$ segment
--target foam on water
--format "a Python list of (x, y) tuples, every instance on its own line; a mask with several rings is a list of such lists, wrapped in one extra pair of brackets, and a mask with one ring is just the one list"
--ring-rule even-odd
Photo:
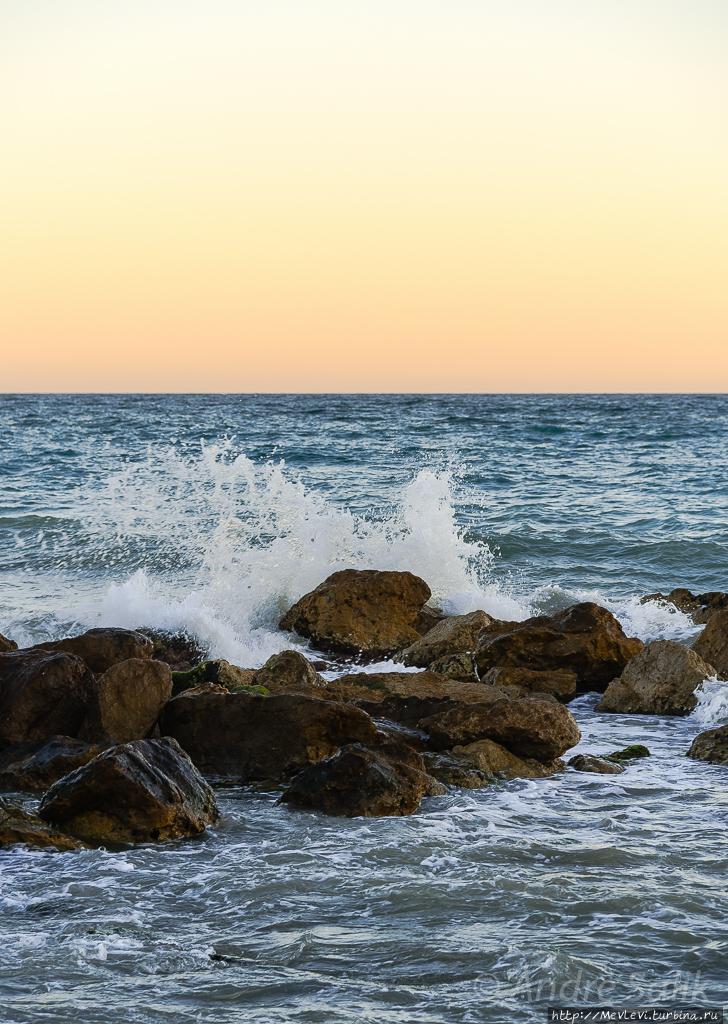
[(695, 692), (698, 703), (689, 716), (690, 720), (703, 730), (715, 728), (728, 722), (728, 682), (718, 679), (717, 676), (712, 676), (702, 682)]

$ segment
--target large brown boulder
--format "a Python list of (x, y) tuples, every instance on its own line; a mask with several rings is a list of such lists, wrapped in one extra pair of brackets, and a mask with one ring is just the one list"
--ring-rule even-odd
[(345, 654), (362, 655), (374, 659), (401, 650), (420, 638), (421, 612), (432, 591), (424, 581), (408, 572), (365, 570), (350, 569), (334, 573), (314, 590), (300, 599), (281, 620), (280, 628), (307, 637), (316, 648)]
[(326, 699), (326, 683), (313, 666), (301, 653), (293, 650), (286, 650), (270, 658), (261, 669), (257, 670), (251, 678), (251, 685), (263, 686), (271, 693), (304, 693)]
[(690, 616), (697, 625), (707, 623), (716, 612), (728, 608), (728, 594), (724, 592), (708, 592), (696, 595), (686, 588), (676, 588), (668, 594), (656, 593), (645, 596), (640, 600), (642, 604), (653, 602), (664, 605), (671, 605)]
[(499, 687), (518, 687), (524, 694), (527, 692), (552, 695), (559, 700), (565, 703), (572, 699), (577, 693), (577, 678), (576, 673), (570, 670), (540, 671), (515, 667), (498, 667), (489, 670), (482, 679), (482, 684)]
[(452, 752), (454, 756), (464, 758), (477, 768), (493, 778), (511, 780), (517, 778), (541, 778), (548, 777), (565, 769), (564, 763), (559, 757), (546, 764), (532, 758), (520, 758), (498, 743), (488, 739), (484, 739), (464, 746), (455, 746)]
[(712, 665), (722, 678), (728, 678), (728, 609), (715, 612), (705, 627), (693, 644), (693, 650), (705, 661)]
[(0, 848), (17, 844), (42, 848), (53, 847), (62, 851), (77, 849), (85, 844), (51, 827), (36, 814), (12, 801), (0, 798)]
[(4, 653), (18, 649), (18, 644), (14, 641), (11, 640), (0, 634), (0, 653)]
[(480, 740), (491, 739), (519, 757), (525, 759), (534, 759), (545, 765), (553, 761), (579, 742), (581, 734), (573, 717), (564, 705), (533, 700), (511, 700), (504, 698), (492, 703), (463, 705), (421, 721), (419, 726), (429, 734), (431, 747), (440, 750), (469, 745)]
[(44, 642), (29, 649), (58, 653), (72, 654), (82, 659), (94, 674), (103, 673), (119, 662), (140, 658), (152, 658), (153, 644), (150, 639), (135, 631), (116, 628), (94, 628), (79, 636), (67, 638), (57, 641)]
[(215, 796), (188, 756), (172, 738), (156, 740), (139, 740), (111, 748), (51, 786), (42, 799), (38, 814), (44, 819), (76, 837), (91, 842), (141, 842), (169, 840), (201, 832), (218, 818)]
[(686, 755), (693, 759), (710, 763), (728, 766), (728, 726), (724, 725), (718, 728), (702, 732), (694, 739)]
[(48, 739), (55, 735), (77, 736), (84, 720), (94, 681), (91, 671), (79, 657), (65, 653), (48, 653), (42, 650), (19, 650), (0, 654), (0, 748), (16, 743)]
[(597, 711), (668, 715), (687, 715), (697, 704), (695, 691), (705, 679), (715, 674), (715, 669), (686, 646), (671, 640), (658, 640), (649, 644), (628, 663), (620, 678), (611, 682), (597, 707)]
[(169, 665), (164, 662), (134, 658), (114, 665), (95, 680), (89, 702), (89, 709), (80, 734), (81, 738), (92, 742), (109, 741), (116, 743), (124, 743), (145, 738), (153, 728), (163, 708), (172, 695), (172, 673)]
[(109, 747), (112, 743), (91, 744), (66, 736), (55, 736), (43, 744), (35, 743), (19, 744), (4, 750), (0, 770), (0, 787), (5, 789), (43, 791), (57, 781), (88, 762)]
[(552, 616), (539, 616), (517, 624), (506, 632), (494, 632), (488, 628), (483, 631), (475, 659), (481, 679), (492, 667), (518, 667), (541, 671), (568, 670), (576, 673), (579, 691), (604, 690), (610, 681), (621, 673), (628, 661), (643, 648), (642, 640), (627, 637), (617, 619), (607, 610), (593, 603), (580, 603)]
[(175, 737), (200, 769), (206, 773), (250, 779), (284, 777), (332, 755), (338, 748), (349, 743), (375, 744), (377, 739), (377, 731), (372, 719), (358, 708), (341, 702), (335, 703), (296, 694), (263, 696), (244, 692), (226, 693), (207, 692), (194, 694), (184, 693), (170, 701), (164, 711), (160, 723), (162, 734)]
[(353, 699), (383, 700), (391, 696), (406, 697), (414, 697), (442, 700), (450, 699), (465, 702), (473, 702), (485, 700), (487, 691), (480, 682), (459, 681), (430, 671), (415, 672), (353, 673), (342, 676), (326, 685), (330, 693), (337, 694)]
[(357, 743), (344, 746), (331, 757), (302, 770), (293, 779), (280, 800), (297, 806), (316, 809), (330, 815), (349, 817), (401, 816), (412, 814), (418, 807), (428, 788), (428, 779), (421, 756), (412, 750), (404, 760), (397, 751), (387, 751), (385, 747), (374, 750)]
[(450, 655), (469, 654), (475, 650), (481, 630), (493, 624), (495, 620), (483, 611), (477, 611), (464, 615), (446, 617), (439, 622), (422, 637), (396, 655), (394, 660), (412, 667), (428, 668), (434, 661)]

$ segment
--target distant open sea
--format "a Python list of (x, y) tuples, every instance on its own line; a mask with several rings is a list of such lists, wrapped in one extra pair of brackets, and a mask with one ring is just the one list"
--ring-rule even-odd
[[(499, 618), (520, 619), (588, 599), (613, 610), (629, 635), (689, 641), (698, 631), (684, 615), (638, 601), (643, 594), (685, 585), (697, 592), (728, 589), (728, 395), (4, 395), (0, 397), (0, 631), (23, 646), (100, 625), (186, 629), (214, 655), (253, 668), (292, 643), (275, 626), (288, 606), (338, 568), (408, 569), (427, 580), (437, 603), (453, 615), (481, 608)], [(631, 742), (645, 742), (654, 754), (619, 777), (567, 774), (427, 799), (413, 818), (339, 820), (274, 806), (277, 794), (233, 786), (220, 792), (223, 820), (198, 840), (112, 852), (59, 853), (13, 849), (0, 853), (0, 1020), (12, 1022), (336, 1022), (533, 1022), (545, 1020), (546, 1004), (649, 1005), (673, 1001), (720, 1003), (728, 996), (727, 793), (724, 771), (683, 758), (692, 736), (728, 719), (728, 689), (717, 684), (688, 719), (595, 714), (593, 694), (571, 704), (585, 736), (577, 750), (604, 752)]]

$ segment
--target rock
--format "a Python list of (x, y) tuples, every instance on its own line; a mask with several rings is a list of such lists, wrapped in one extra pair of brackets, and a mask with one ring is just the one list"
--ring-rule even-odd
[(252, 685), (263, 686), (271, 693), (305, 693), (325, 698), (326, 683), (313, 666), (301, 653), (293, 650), (287, 650), (270, 658), (263, 667), (255, 672), (251, 680)]
[(428, 671), (417, 672), (351, 673), (326, 684), (330, 695), (339, 694), (347, 700), (362, 699), (382, 701), (394, 695), (401, 698), (414, 697), (441, 700), (450, 699), (462, 702), (476, 702), (486, 700), (492, 689), (477, 682), (460, 681)]
[(418, 760), (419, 767), (415, 767), (408, 761), (402, 761), (384, 748), (373, 750), (357, 743), (344, 746), (331, 757), (304, 769), (296, 775), (280, 801), (301, 807), (314, 808), (330, 815), (352, 817), (405, 816), (416, 811), (429, 786), (421, 756), (411, 752)]
[(105, 672), (119, 662), (139, 658), (151, 658), (153, 647), (151, 640), (139, 633), (130, 630), (114, 628), (94, 628), (79, 636), (34, 645), (29, 650), (46, 651), (52, 653), (67, 653), (82, 659), (94, 674)]
[(477, 683), (478, 681), (473, 654), (451, 654), (435, 660), (430, 666), (431, 671), (457, 680)]
[(626, 666), (620, 678), (610, 683), (596, 710), (610, 712), (673, 715), (686, 715), (698, 704), (694, 692), (706, 678), (715, 675), (715, 669), (686, 646), (671, 640), (659, 640), (646, 645)]
[(376, 723), (377, 735), (376, 746), (396, 744), (400, 748), (408, 747), (419, 752), (426, 750), (428, 745), (428, 737), (422, 732), (391, 721), (379, 720)]
[(543, 764), (551, 762), (580, 741), (580, 733), (574, 718), (564, 705), (530, 700), (512, 701), (505, 698), (492, 703), (463, 705), (420, 722), (420, 727), (429, 734), (431, 747), (439, 750), (468, 745), (480, 740), (492, 739), (520, 758), (537, 760)]
[(415, 628), (418, 633), (423, 636), (427, 633), (439, 622), (446, 617), (441, 609), (425, 605), (419, 613), (415, 622)]
[(205, 651), (198, 640), (183, 631), (156, 630), (147, 628), (140, 628), (135, 631), (145, 636), (153, 643), (151, 659), (166, 662), (174, 672), (186, 672), (198, 665), (205, 660)]
[(728, 678), (728, 609), (715, 612), (710, 619), (708, 623), (693, 644), (693, 650), (705, 661), (714, 667), (721, 678)]
[(728, 594), (724, 592), (709, 592), (698, 595), (693, 594), (690, 590), (683, 588), (676, 588), (667, 595), (660, 593), (651, 594), (642, 598), (640, 604), (655, 602), (664, 605), (672, 605), (681, 611), (691, 616), (696, 625), (707, 623), (715, 612), (728, 608)]
[(0, 787), (7, 789), (45, 790), (54, 783), (91, 760), (112, 744), (108, 743), (91, 744), (66, 736), (55, 736), (44, 743), (20, 744), (3, 751), (3, 764), (0, 770)]
[(232, 694), (206, 693), (190, 695), (184, 693), (170, 701), (164, 710), (160, 724), (163, 735), (174, 736), (200, 769), (207, 773), (251, 779), (283, 777), (330, 756), (339, 748), (350, 743), (376, 744), (377, 729), (368, 715), (352, 705), (321, 700), (297, 694), (263, 696), (241, 692)]
[(532, 691), (520, 686), (500, 686), (487, 689), (492, 689), (503, 696), (513, 700), (537, 700), (549, 703), (560, 703), (553, 694), (544, 692)]
[(85, 844), (50, 827), (36, 815), (28, 812), (14, 802), (0, 798), (0, 847), (19, 844), (35, 847), (54, 847), (61, 851), (75, 850)]
[(568, 766), (579, 772), (601, 774), (616, 775), (624, 772), (625, 768), (619, 764), (611, 763), (599, 757), (589, 754), (582, 754), (573, 756), (568, 762)]
[(282, 619), (280, 628), (308, 638), (316, 648), (375, 659), (388, 655), (410, 645), (421, 636), (417, 628), (423, 607), (431, 595), (430, 589), (424, 581), (408, 572), (361, 570), (350, 569), (334, 573), (314, 590), (299, 600)]
[(172, 738), (140, 740), (112, 747), (51, 786), (42, 799), (39, 812), (41, 818), (88, 842), (144, 842), (169, 840), (198, 833), (217, 819), (218, 813), (214, 793), (195, 768), (188, 756)]
[(450, 655), (471, 654), (477, 646), (479, 635), (483, 628), (493, 624), (493, 618), (482, 611), (476, 611), (465, 615), (445, 617), (440, 621), (424, 636), (400, 652), (394, 660), (409, 666), (424, 668), (429, 666), (436, 660)]
[(168, 664), (147, 659), (130, 659), (113, 666), (95, 680), (89, 703), (89, 708), (80, 733), (81, 738), (91, 742), (106, 741), (124, 743), (145, 738), (152, 730), (163, 708), (172, 695), (172, 673)]
[(602, 756), (604, 760), (620, 764), (627, 761), (651, 756), (650, 752), (646, 746), (639, 744), (633, 744), (621, 750)]
[(694, 739), (686, 755), (693, 759), (719, 765), (728, 765), (728, 726), (724, 725), (718, 728), (702, 732)]
[(173, 693), (174, 697), (182, 692), (199, 686), (203, 683), (209, 683), (233, 692), (239, 689), (247, 689), (253, 686), (254, 669), (243, 669), (233, 665), (223, 659), (204, 662), (186, 672), (172, 671)]
[(514, 686), (524, 694), (528, 691), (541, 694), (546, 693), (551, 694), (557, 699), (565, 703), (569, 701), (577, 694), (577, 674), (572, 670), (540, 671), (517, 667), (497, 667), (489, 670), (481, 680), (483, 684), (495, 686), (501, 688)]
[(11, 640), (0, 634), (0, 653), (4, 653), (18, 649), (17, 643)]
[(428, 782), (426, 791), (425, 792), (425, 796), (430, 797), (435, 797), (445, 795), (448, 793), (447, 786), (433, 777), (429, 775), (427, 777)]
[(492, 667), (517, 667), (543, 671), (567, 670), (576, 673), (578, 690), (604, 690), (609, 682), (620, 674), (629, 660), (643, 648), (642, 640), (628, 638), (614, 616), (607, 610), (593, 603), (582, 603), (570, 607), (554, 616), (540, 616), (515, 625), (505, 633), (486, 628), (481, 634), (480, 644), (475, 655), (476, 666), (481, 679)]
[(48, 739), (55, 735), (77, 736), (84, 720), (94, 681), (92, 673), (80, 658), (66, 653), (48, 653), (42, 650), (18, 650), (0, 654), (0, 748), (16, 743)]
[(531, 758), (519, 758), (495, 741), (485, 739), (463, 746), (455, 746), (452, 751), (453, 755), (465, 758), (472, 763), (474, 767), (484, 772), (490, 777), (510, 780), (517, 778), (545, 778), (565, 769), (564, 763), (559, 757), (546, 764)]
[(423, 757), (428, 775), (442, 786), (454, 786), (466, 789), (480, 789), (497, 782), (495, 778), (484, 771), (477, 769), (468, 758), (454, 756), (452, 751), (440, 753), (425, 753)]
[(406, 697), (390, 696), (378, 702), (361, 700), (356, 702), (356, 706), (374, 718), (381, 719), (397, 723), (408, 728), (415, 729), (421, 720), (456, 706), (456, 702), (448, 698), (421, 698), (417, 696)]

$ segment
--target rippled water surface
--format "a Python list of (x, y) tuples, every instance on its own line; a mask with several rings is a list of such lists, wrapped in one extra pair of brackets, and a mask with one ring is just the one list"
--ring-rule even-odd
[[(728, 486), (725, 455), (727, 400), (724, 396), (2, 396), (0, 400), (0, 631), (24, 644), (97, 624), (183, 627), (196, 633), (212, 653), (252, 668), (291, 643), (274, 628), (281, 611), (332, 571), (349, 565), (409, 569), (423, 576), (447, 611), (484, 610), (516, 619), (588, 598), (612, 608), (632, 635), (690, 640), (697, 630), (684, 616), (639, 603), (642, 594), (683, 584), (696, 590), (727, 589)], [(275, 806), (278, 793), (230, 786), (219, 791), (222, 821), (199, 839), (165, 846), (65, 854), (14, 849), (0, 853), (0, 1021), (502, 1022), (542, 1022), (546, 1004), (721, 1004), (728, 993), (726, 783), (722, 770), (684, 759), (695, 734), (728, 719), (726, 688), (710, 683), (696, 712), (684, 719), (596, 714), (594, 694), (571, 704), (583, 732), (580, 749), (599, 753), (642, 741), (653, 753), (620, 776), (564, 775), (429, 798), (410, 819), (338, 820)]]

